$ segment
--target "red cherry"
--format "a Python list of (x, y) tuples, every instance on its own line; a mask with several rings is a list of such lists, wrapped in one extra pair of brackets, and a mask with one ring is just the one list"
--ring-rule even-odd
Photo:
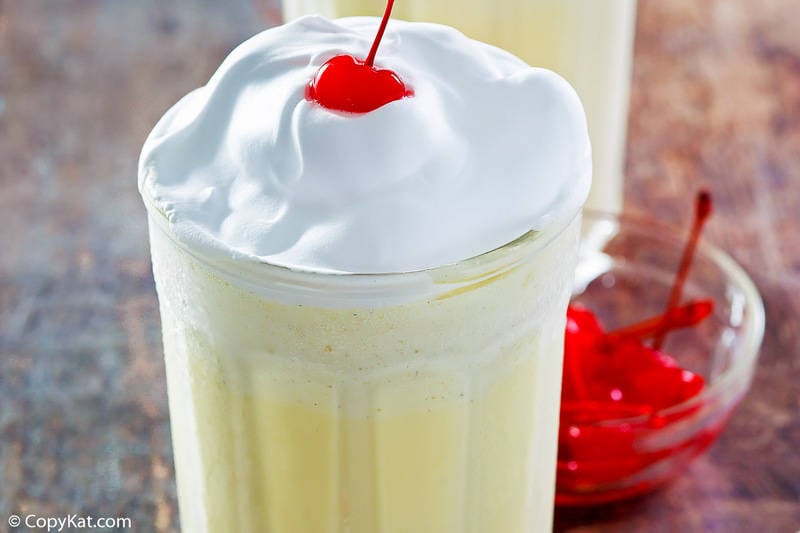
[(577, 490), (610, 482), (638, 470), (641, 466), (641, 462), (634, 450), (637, 426), (629, 424), (600, 425), (611, 420), (650, 416), (654, 410), (649, 405), (625, 404), (610, 404), (606, 402), (576, 402), (562, 404), (558, 456), (558, 484), (560, 488), (569, 488)]
[(593, 373), (584, 377), (588, 384), (587, 389), (592, 399), (599, 401), (650, 405), (655, 411), (679, 404), (700, 392), (704, 384), (702, 377), (680, 367), (672, 358), (636, 341), (625, 341), (616, 345), (613, 350), (606, 354), (605, 363), (592, 367)]
[[(714, 305), (710, 300), (698, 300), (673, 309), (666, 315), (650, 318), (612, 333), (605, 333), (598, 319), (590, 310), (574, 304), (569, 306), (567, 314), (562, 402), (599, 402), (608, 406), (630, 403), (648, 405), (657, 410), (681, 403), (700, 392), (704, 384), (702, 377), (682, 369), (672, 358), (642, 343), (642, 338), (674, 329), (697, 324), (709, 315)], [(611, 419), (614, 413), (608, 413)]]
[(306, 92), (307, 99), (315, 101), (327, 109), (355, 113), (368, 113), (388, 103), (413, 95), (413, 91), (407, 88), (398, 76), (393, 71), (367, 66), (365, 62), (348, 55), (340, 55), (332, 58), (322, 65), (309, 85)]
[(601, 325), (595, 314), (587, 308), (578, 304), (570, 304), (567, 310), (567, 323), (566, 330), (567, 334), (579, 335), (583, 339), (590, 341), (597, 341), (603, 334), (603, 330)]
[(325, 62), (316, 73), (306, 89), (306, 98), (328, 109), (353, 113), (366, 113), (379, 108), (386, 104), (414, 95), (413, 90), (405, 85), (398, 75), (388, 69), (378, 69), (373, 65), (377, 49), (384, 33), (394, 2), (389, 0), (376, 36), (367, 58), (362, 61), (350, 55), (338, 55)]
[(596, 366), (599, 362), (595, 361), (599, 353), (599, 348), (604, 339), (604, 333), (601, 325), (594, 313), (579, 305), (572, 304), (568, 307), (565, 342), (564, 369), (562, 391), (562, 402), (587, 400), (589, 396), (586, 384), (586, 375), (593, 373), (586, 370), (590, 366)]

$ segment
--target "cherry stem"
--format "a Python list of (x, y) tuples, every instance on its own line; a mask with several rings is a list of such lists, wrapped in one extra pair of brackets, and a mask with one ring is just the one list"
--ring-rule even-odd
[[(702, 190), (697, 194), (694, 219), (689, 238), (686, 242), (678, 271), (670, 293), (668, 302), (664, 312), (664, 317), (668, 315), (679, 303), (701, 232), (705, 223), (713, 211), (713, 204), (710, 192), (706, 190)], [(658, 351), (663, 344), (665, 337), (669, 330), (664, 330), (655, 337), (653, 348)]]
[(394, 0), (389, 0), (376, 36), (365, 62), (368, 67), (373, 67), (376, 54), (390, 17), (394, 2)]
[(663, 335), (672, 330), (693, 326), (700, 323), (713, 312), (714, 306), (713, 300), (703, 299), (670, 309), (667, 313), (652, 317), (631, 325), (626, 326), (606, 334), (606, 342), (612, 345), (627, 340), (641, 340), (658, 335)]

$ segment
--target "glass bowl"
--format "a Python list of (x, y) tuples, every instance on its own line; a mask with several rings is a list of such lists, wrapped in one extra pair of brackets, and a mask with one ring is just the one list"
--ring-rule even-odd
[[(701, 392), (688, 400), (650, 414), (563, 424), (560, 430), (556, 499), (557, 505), (589, 505), (609, 502), (643, 494), (665, 483), (679, 474), (714, 441), (749, 387), (764, 331), (764, 311), (761, 299), (752, 281), (737, 263), (721, 250), (701, 239), (683, 293), (682, 302), (703, 298), (714, 299), (714, 312), (697, 326), (670, 332), (661, 350), (676, 360), (680, 367), (702, 376), (706, 382)], [(572, 302), (594, 311), (607, 332), (663, 313), (689, 230), (676, 228), (637, 216), (619, 216), (589, 211), (584, 214), (584, 233)], [(584, 438), (584, 449), (576, 455), (575, 438)]]

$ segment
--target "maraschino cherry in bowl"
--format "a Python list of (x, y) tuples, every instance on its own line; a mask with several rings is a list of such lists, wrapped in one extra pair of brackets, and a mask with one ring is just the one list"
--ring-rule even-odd
[(556, 500), (557, 505), (594, 505), (642, 495), (675, 478), (716, 439), (750, 386), (764, 329), (764, 308), (756, 287), (738, 264), (720, 249), (699, 238), (700, 230), (711, 209), (710, 195), (701, 192), (692, 230), (671, 227), (642, 217), (586, 212), (583, 223), (592, 230), (609, 229), (601, 244), (589, 234), (582, 247), (573, 298), (568, 313), (558, 457)]

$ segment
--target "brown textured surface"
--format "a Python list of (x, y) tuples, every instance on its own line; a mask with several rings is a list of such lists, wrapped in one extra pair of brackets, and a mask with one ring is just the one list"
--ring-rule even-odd
[[(147, 131), (174, 100), (206, 79), (230, 48), (279, 16), (273, 2), (242, 0), (141, 0), (133, 3), (114, 0), (0, 0), (0, 532), (11, 512), (46, 516), (71, 513), (132, 517), (136, 531), (176, 531), (178, 527), (157, 309), (146, 245), (144, 212), (135, 189), (135, 160)], [(652, 497), (632, 503), (586, 511), (558, 511), (557, 530), (570, 532), (637, 531), (796, 532), (800, 527), (800, 303), (800, 11), (797, 0), (642, 0), (640, 5), (629, 142), (627, 205), (677, 222), (689, 212), (689, 192), (702, 182), (711, 186), (718, 201), (718, 214), (710, 225), (709, 236), (739, 260), (754, 277), (766, 302), (768, 329), (753, 389), (716, 445), (677, 482)]]

